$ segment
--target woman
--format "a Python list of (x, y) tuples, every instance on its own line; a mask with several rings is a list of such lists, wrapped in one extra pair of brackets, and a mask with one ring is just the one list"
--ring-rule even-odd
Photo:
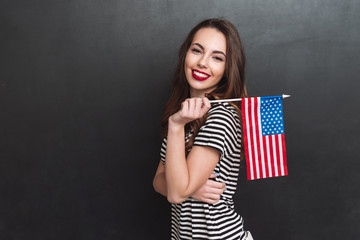
[(209, 19), (200, 23), (192, 29), (179, 51), (179, 59), (175, 75), (172, 94), (165, 108), (162, 120), (162, 134), (164, 138), (161, 150), (161, 159), (153, 183), (155, 190), (165, 196), (172, 204), (171, 239), (245, 239), (247, 234), (243, 229), (243, 218), (235, 212), (232, 197), (235, 193), (240, 165), (241, 133), (240, 106), (235, 103), (218, 103), (211, 106), (209, 99), (223, 99), (247, 97), (244, 72), (245, 58), (242, 45), (237, 30), (229, 21), (222, 19)]

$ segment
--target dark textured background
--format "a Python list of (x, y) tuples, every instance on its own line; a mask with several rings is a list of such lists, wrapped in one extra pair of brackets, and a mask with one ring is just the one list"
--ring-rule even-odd
[(271, 0), (196, 1), (68, 0), (57, 1), (51, 0), (2, 0), (0, 5), (0, 240), (44, 239), (105, 240), (120, 239), (169, 239), (170, 219), (170, 207), (165, 198), (155, 193), (152, 187), (152, 180), (159, 160), (160, 138), (159, 122), (164, 105), (168, 97), (179, 46), (191, 28), (203, 19), (211, 17), (225, 17), (237, 26), (243, 41), (247, 57), (247, 83), (250, 96), (265, 96), (285, 93), (293, 95), (284, 102), (286, 139), (289, 176), (265, 180), (247, 181), (245, 167), (241, 172), (236, 199), (236, 209), (245, 218), (245, 227), (251, 231), (256, 240), (358, 239), (360, 226), (359, 121), (358, 96), (360, 68), (360, 1), (356, 0)]

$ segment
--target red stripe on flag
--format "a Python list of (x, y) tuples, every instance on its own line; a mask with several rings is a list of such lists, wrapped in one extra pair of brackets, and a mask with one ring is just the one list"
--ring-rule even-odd
[(266, 148), (267, 146), (267, 151), (269, 166), (270, 169), (268, 170), (270, 171), (269, 174), (272, 178), (274, 175), (274, 167), (272, 163), (271, 151), (269, 150), (271, 149), (270, 146), (270, 140), (269, 140), (271, 136), (266, 136), (267, 143)]
[(249, 148), (246, 146), (249, 146), (249, 141), (248, 136), (247, 134), (249, 130), (247, 125), (246, 116), (246, 112), (248, 112), (248, 108), (245, 107), (245, 105), (248, 101), (248, 98), (243, 98), (242, 101), (242, 109), (243, 127), (243, 133), (245, 148), (245, 153), (247, 168), (247, 178), (248, 180), (252, 180), (251, 176), (250, 165)]
[(257, 158), (255, 158), (255, 161), (257, 161), (257, 164), (259, 173), (258, 177), (260, 178), (264, 178), (262, 169), (261, 154), (260, 143), (260, 139), (261, 129), (259, 129), (259, 117), (261, 116), (258, 116), (258, 106), (260, 103), (258, 102), (258, 98), (254, 98), (254, 109), (255, 123), (256, 141), (256, 152)]
[(272, 136), (268, 136), (269, 143), (270, 157), (270, 162), (272, 166), (272, 176), (276, 176), (274, 161), (273, 154), (273, 149)]
[(285, 175), (288, 175), (287, 163), (286, 154), (285, 141), (285, 137), (283, 133), (281, 136), (281, 137), (283, 156), (283, 162)]
[(265, 177), (270, 177), (269, 167), (270, 167), (268, 163), (267, 149), (266, 144), (266, 136), (262, 136), (263, 144), (264, 160), (265, 165), (266, 173)]
[(251, 159), (250, 159), (252, 166), (252, 168), (254, 179), (258, 179), (259, 177), (257, 173), (257, 168), (255, 155), (255, 151), (254, 140), (255, 142), (253, 131), (254, 133), (253, 119), (253, 115), (252, 115), (254, 107), (254, 99), (252, 98), (251, 97), (249, 103), (248, 101), (249, 107), (248, 106), (249, 112), (249, 124), (248, 128), (250, 131), (250, 139), (251, 155)]
[(279, 143), (279, 139), (278, 135), (274, 135), (275, 139), (275, 143), (276, 155), (276, 163), (278, 167), (278, 176), (281, 176), (282, 175), (282, 171), (281, 170), (282, 166), (280, 160), (280, 153), (279, 144), (282, 144), (280, 143)]

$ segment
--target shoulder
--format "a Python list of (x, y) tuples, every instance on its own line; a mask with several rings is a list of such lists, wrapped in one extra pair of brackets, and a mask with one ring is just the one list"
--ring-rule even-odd
[(240, 145), (241, 131), (241, 126), (239, 118), (236, 110), (231, 104), (227, 103), (219, 103), (213, 105), (211, 109), (208, 111), (208, 115), (207, 119), (198, 132), (193, 145), (206, 146), (212, 147), (219, 151), (222, 155), (237, 152)]
[(212, 106), (209, 111), (209, 115), (210, 113), (223, 112), (227, 112), (233, 114), (237, 114), (237, 112), (235, 108), (230, 104), (226, 102), (221, 102), (223, 103), (217, 103)]
[(207, 119), (203, 125), (200, 129), (200, 132), (205, 132), (208, 134), (214, 135), (214, 134), (226, 136), (236, 136), (240, 134), (241, 128), (241, 123), (237, 112), (235, 108), (231, 104), (227, 103), (219, 103), (212, 106), (213, 107), (209, 110)]
[(230, 123), (233, 124), (238, 125), (240, 122), (239, 116), (235, 108), (230, 104), (225, 102), (226, 103), (219, 103), (212, 106), (208, 113), (208, 120), (211, 121), (217, 120), (221, 121), (225, 121)]

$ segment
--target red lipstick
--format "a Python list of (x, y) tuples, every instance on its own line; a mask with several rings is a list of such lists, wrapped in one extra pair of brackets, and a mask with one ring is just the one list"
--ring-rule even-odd
[[(198, 70), (192, 70), (192, 75), (194, 79), (201, 81), (203, 81), (209, 78), (210, 76), (209, 74), (202, 72)], [(197, 73), (194, 72), (200, 73), (206, 75), (206, 77), (201, 77), (195, 74)]]

